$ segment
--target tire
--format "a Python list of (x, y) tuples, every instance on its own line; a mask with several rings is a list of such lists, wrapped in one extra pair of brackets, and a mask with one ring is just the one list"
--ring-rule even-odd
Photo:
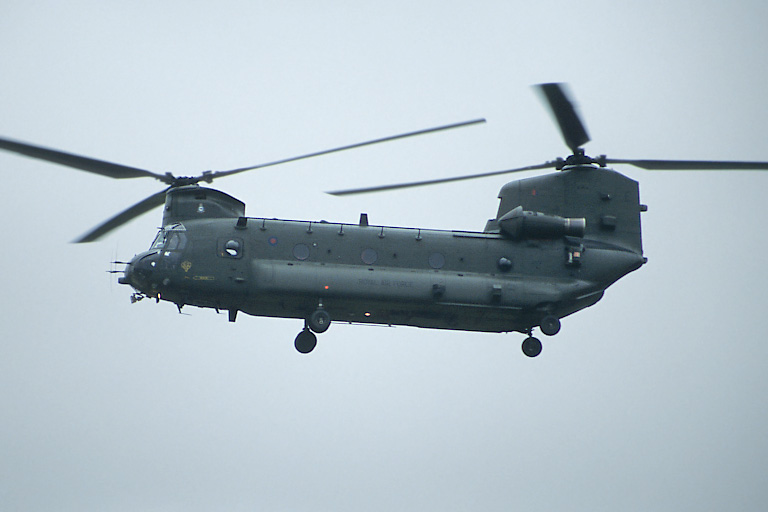
[(536, 338), (532, 337), (528, 337), (523, 341), (522, 346), (522, 350), (525, 355), (532, 358), (537, 356), (541, 353), (542, 349), (542, 345), (540, 341)]
[(561, 325), (560, 321), (557, 317), (549, 315), (543, 318), (540, 324), (540, 326), (542, 333), (548, 336), (552, 336), (556, 334), (560, 331)]
[(307, 321), (309, 327), (313, 332), (318, 333), (323, 333), (327, 331), (330, 326), (331, 322), (331, 318), (328, 312), (322, 309), (318, 309), (312, 313)]
[(316, 335), (307, 329), (303, 329), (297, 336), (294, 343), (295, 347), (297, 351), (303, 354), (309, 353), (316, 347), (317, 341)]

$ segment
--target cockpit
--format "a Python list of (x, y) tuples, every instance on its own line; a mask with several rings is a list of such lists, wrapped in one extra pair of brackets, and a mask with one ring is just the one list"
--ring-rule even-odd
[(178, 223), (160, 229), (149, 249), (149, 251), (180, 251), (186, 246), (186, 239), (185, 228), (182, 224)]
[(163, 227), (159, 230), (148, 251), (136, 255), (127, 265), (124, 277), (119, 279), (119, 283), (131, 285), (141, 293), (151, 297), (159, 297), (159, 286), (167, 285), (170, 273), (179, 265), (182, 257), (182, 252), (188, 245), (187, 240), (186, 229), (180, 222)]

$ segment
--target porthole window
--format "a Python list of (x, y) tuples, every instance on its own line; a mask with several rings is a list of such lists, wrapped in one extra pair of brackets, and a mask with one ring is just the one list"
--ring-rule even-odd
[(504, 272), (507, 272), (513, 269), (513, 264), (511, 260), (505, 257), (503, 257), (498, 260), (497, 264), (499, 269)]
[(442, 269), (445, 264), (445, 258), (443, 254), (439, 253), (433, 253), (429, 256), (428, 260), (430, 267), (434, 269)]
[(231, 257), (237, 257), (239, 254), (241, 249), (239, 241), (234, 240), (228, 240), (225, 245), (225, 252)]
[(310, 249), (306, 244), (300, 243), (294, 246), (293, 253), (294, 257), (298, 260), (303, 261), (308, 259), (310, 254)]
[[(218, 243), (218, 253), (220, 257), (240, 259), (243, 255), (243, 243), (242, 239), (236, 238), (229, 238), (225, 239), (220, 239)], [(180, 242), (181, 247), (184, 243), (183, 237)]]
[(367, 248), (362, 251), (361, 255), (361, 259), (365, 264), (370, 265), (374, 264), (377, 260), (377, 253), (374, 249)]

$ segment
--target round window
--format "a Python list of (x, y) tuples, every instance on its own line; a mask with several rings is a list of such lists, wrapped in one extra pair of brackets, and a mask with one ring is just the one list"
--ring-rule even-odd
[(225, 251), (229, 256), (234, 258), (239, 256), (241, 247), (240, 243), (236, 240), (230, 240), (226, 242), (224, 247)]
[(296, 259), (303, 261), (309, 258), (310, 250), (308, 246), (302, 243), (294, 245), (293, 254)]
[(431, 268), (436, 269), (440, 269), (444, 267), (445, 261), (445, 256), (440, 253), (432, 253), (429, 257), (428, 261)]
[(367, 248), (362, 251), (361, 255), (361, 259), (365, 264), (370, 265), (374, 264), (377, 260), (377, 253), (374, 249)]
[(513, 262), (509, 259), (505, 257), (503, 257), (498, 260), (497, 264), (500, 270), (504, 272), (507, 272), (513, 269)]

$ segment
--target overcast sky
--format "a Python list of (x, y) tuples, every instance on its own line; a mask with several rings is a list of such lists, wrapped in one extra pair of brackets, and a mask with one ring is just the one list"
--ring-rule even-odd
[[(0, 157), (3, 182), (0, 323), (0, 509), (49, 511), (220, 510), (356, 511), (363, 510), (764, 510), (768, 497), (768, 378), (766, 236), (768, 174), (753, 172), (662, 173), (618, 168), (641, 183), (646, 266), (612, 286), (598, 305), (563, 320), (563, 329), (534, 360), (521, 354), (521, 334), (487, 334), (333, 324), (310, 356), (298, 355), (292, 344), (301, 321), (240, 316), (234, 325), (213, 311), (145, 301), (130, 305), (131, 290), (106, 272), (115, 258), (125, 260), (148, 247), (162, 218), (159, 208), (94, 244), (68, 243), (106, 218), (161, 188), (154, 180), (113, 180), (3, 152)], [(586, 152), (618, 158), (768, 159), (765, 124), (768, 117), (767, 6), (763, 1), (389, 2), (134, 2), (5, 0), (0, 25), (0, 135), (138, 167), (183, 175), (245, 166), (351, 143), (482, 116), (489, 123), (230, 177), (215, 185), (244, 201), (251, 216), (355, 222), (364, 210), (375, 224), (479, 231), (496, 212), (498, 191), (510, 178), (502, 177), (387, 194), (334, 199), (322, 191), (525, 166), (569, 154), (531, 83), (568, 81), (592, 138)]]

